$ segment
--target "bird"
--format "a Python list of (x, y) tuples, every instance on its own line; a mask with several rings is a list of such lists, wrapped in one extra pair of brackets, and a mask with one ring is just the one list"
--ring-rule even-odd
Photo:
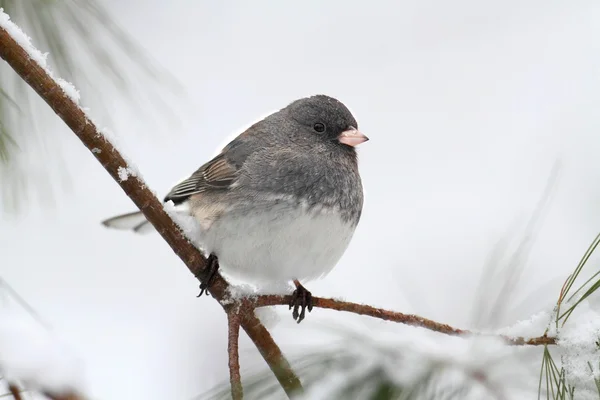
[[(226, 145), (217, 155), (171, 189), (164, 199), (165, 203), (172, 202), (176, 213), (191, 216), (198, 230), (197, 244), (208, 256), (208, 275), (200, 286), (200, 296), (208, 290), (219, 268), (228, 275), (254, 285), (292, 283), (296, 286), (289, 305), (294, 320), (300, 323), (313, 308), (312, 295), (302, 284), (325, 276), (334, 268), (348, 247), (361, 217), (364, 199), (363, 188), (358, 166), (357, 146), (370, 139), (359, 130), (355, 117), (341, 101), (327, 95), (319, 94), (296, 100), (252, 125)], [(154, 229), (140, 211), (114, 216), (102, 222), (105, 227), (144, 233)]]

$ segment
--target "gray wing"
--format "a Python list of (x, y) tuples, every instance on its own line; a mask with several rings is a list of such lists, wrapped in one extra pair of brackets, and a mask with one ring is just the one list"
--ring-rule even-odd
[(253, 125), (223, 148), (222, 152), (210, 161), (202, 166), (187, 179), (173, 187), (171, 191), (166, 195), (164, 201), (166, 202), (170, 200), (177, 204), (186, 201), (190, 196), (209, 191), (221, 191), (229, 189), (238, 179), (241, 170), (248, 157), (257, 152), (272, 146), (271, 139), (272, 134), (267, 134), (263, 128), (264, 123), (272, 116)]
[(173, 201), (174, 205), (185, 201), (191, 196), (200, 193), (213, 190), (226, 190), (236, 181), (241, 164), (237, 164), (229, 160), (225, 153), (221, 153), (201, 167), (188, 178), (175, 186), (171, 190), (165, 197), (164, 202)]

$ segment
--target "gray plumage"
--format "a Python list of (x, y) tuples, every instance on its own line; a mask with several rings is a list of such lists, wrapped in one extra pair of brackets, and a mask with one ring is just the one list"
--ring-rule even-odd
[[(342, 102), (327, 96), (320, 95), (298, 100), (253, 125), (227, 145), (220, 154), (202, 166), (187, 179), (175, 186), (165, 197), (165, 202), (171, 201), (184, 212), (195, 217), (201, 232), (197, 240), (205, 251), (216, 254), (224, 272), (254, 283), (316, 278), (330, 271), (346, 249), (360, 219), (363, 203), (363, 191), (354, 147), (340, 142), (340, 135), (345, 131), (358, 128), (356, 120)], [(124, 229), (147, 230), (143, 217), (134, 221), (136, 214), (131, 213), (104, 221), (106, 226)]]

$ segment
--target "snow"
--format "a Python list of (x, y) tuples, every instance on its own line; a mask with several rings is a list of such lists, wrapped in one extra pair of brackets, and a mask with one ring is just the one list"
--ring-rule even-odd
[(137, 175), (136, 170), (129, 167), (124, 167), (120, 166), (118, 169), (118, 174), (120, 181), (127, 181), (130, 176), (136, 177)]
[(5, 13), (1, 7), (0, 10), (0, 27), (6, 30), (13, 39), (28, 53), (29, 57), (43, 68), (47, 70), (47, 53), (42, 53), (31, 44), (31, 39), (15, 24), (11, 21), (9, 15)]
[[(120, 155), (124, 158), (126, 165), (118, 167), (118, 173), (120, 181), (127, 181), (129, 177), (135, 177), (143, 183), (144, 183), (139, 171), (132, 161), (127, 158), (123, 143), (119, 143), (117, 135), (109, 128), (105, 127), (99, 128), (93, 119), (86, 113), (88, 120), (96, 125), (99, 137), (110, 143), (113, 147), (119, 150)], [(92, 152), (99, 153), (101, 149), (92, 149)]]
[(555, 332), (555, 324), (553, 322), (554, 313), (546, 311), (542, 311), (536, 314), (535, 314), (528, 319), (516, 322), (514, 325), (496, 330), (495, 333), (514, 338), (518, 337), (529, 338), (538, 337), (543, 335), (546, 329), (550, 328), (548, 332), (548, 336), (554, 336)]
[(70, 83), (60, 78), (55, 77), (47, 65), (47, 57), (48, 53), (42, 53), (32, 45), (31, 40), (18, 26), (11, 21), (9, 15), (5, 13), (1, 7), (0, 10), (0, 28), (5, 29), (14, 40), (28, 53), (29, 57), (47, 72), (49, 76), (53, 78), (62, 89), (67, 96), (77, 104), (79, 103), (80, 97), (79, 91)]
[(588, 301), (583, 301), (577, 307), (575, 311), (559, 332), (558, 351), (552, 355), (555, 361), (560, 360), (566, 372), (567, 380), (570, 384), (575, 386), (578, 397), (583, 398), (597, 399), (599, 394), (593, 378), (598, 376), (600, 372), (600, 351), (598, 343), (600, 339), (600, 312), (592, 308)]
[(228, 289), (228, 299), (226, 300), (232, 301), (241, 300), (239, 299), (249, 298), (257, 295), (258, 293), (256, 289), (253, 285), (245, 284), (231, 284)]
[[(421, 329), (408, 328), (400, 336), (397, 331), (391, 332), (363, 333), (341, 341), (338, 346), (328, 348), (321, 352), (323, 358), (338, 360), (328, 363), (327, 380), (321, 380), (317, 376), (317, 383), (310, 387), (303, 398), (310, 399), (326, 399), (339, 397), (339, 392), (351, 382), (367, 382), (357, 389), (362, 390), (356, 398), (371, 398), (378, 382), (373, 377), (378, 376), (400, 387), (415, 388), (427, 378), (428, 374), (435, 373), (436, 386), (456, 389), (462, 382), (470, 388), (463, 398), (467, 399), (496, 398), (503, 398), (505, 382), (509, 379), (514, 383), (523, 380), (521, 368), (514, 366), (513, 353), (519, 350), (505, 345), (502, 339), (495, 337), (481, 337), (475, 336), (461, 338), (443, 335), (424, 333)], [(505, 368), (510, 361), (513, 368)]]
[[(54, 79), (59, 85), (68, 97), (69, 97), (77, 104), (79, 104), (80, 98), (80, 94), (79, 90), (77, 90), (73, 84), (61, 78), (57, 78), (55, 77)], [(47, 71), (50, 75), (50, 72), (47, 68)]]
[(197, 246), (200, 243), (201, 233), (199, 225), (193, 216), (189, 215), (189, 207), (186, 202), (175, 206), (172, 201), (167, 201), (163, 206), (166, 212), (179, 227), (189, 241), (201, 251), (203, 250)]
[(10, 382), (17, 381), (22, 382), (27, 388), (57, 393), (80, 392), (83, 385), (83, 364), (57, 337), (26, 314), (4, 309), (0, 311), (0, 367), (6, 380)]
[[(512, 337), (521, 337), (528, 338), (541, 336), (548, 328), (548, 335), (557, 337), (557, 346), (550, 346), (549, 350), (558, 368), (564, 368), (567, 383), (576, 388), (577, 398), (584, 399), (598, 399), (599, 392), (593, 379), (600, 380), (600, 348), (598, 344), (600, 340), (600, 313), (587, 301), (582, 301), (565, 324), (557, 329), (554, 320), (556, 316), (554, 312), (543, 311), (536, 314), (527, 320), (521, 321), (510, 327), (499, 329), (496, 333)], [(562, 310), (566, 310), (569, 305), (563, 303)]]
[(255, 314), (264, 326), (269, 330), (275, 328), (281, 321), (281, 315), (277, 312), (275, 307), (261, 307), (256, 309), (255, 310)]
[[(125, 161), (126, 165), (125, 167), (129, 169), (128, 176), (136, 176), (143, 184), (143, 180), (139, 171), (132, 160), (126, 155), (130, 153), (124, 144), (120, 142), (118, 137), (110, 128), (106, 127), (100, 128), (98, 124), (88, 115), (87, 116), (89, 120), (96, 125), (98, 132), (98, 136), (108, 142), (114, 147), (119, 150), (120, 155), (122, 156)], [(87, 115), (87, 111), (85, 111)]]

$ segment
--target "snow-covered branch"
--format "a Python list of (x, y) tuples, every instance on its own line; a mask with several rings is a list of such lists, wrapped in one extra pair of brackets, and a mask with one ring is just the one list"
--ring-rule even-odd
[[(427, 319), (417, 315), (407, 314), (389, 310), (374, 307), (367, 305), (327, 298), (313, 297), (313, 307), (348, 312), (360, 315), (364, 315), (384, 320), (420, 327), (444, 334), (457, 336), (460, 335), (472, 335), (478, 333), (467, 330), (455, 328), (446, 324)], [(497, 335), (511, 345), (531, 345), (535, 346), (544, 345), (555, 345), (557, 341), (556, 337), (544, 336), (530, 338), (518, 337), (511, 337), (503, 335)], [(274, 295), (261, 295), (256, 298), (254, 305), (258, 307), (281, 305), (289, 305), (292, 296)]]
[[(206, 260), (200, 252), (186, 237), (179, 227), (171, 218), (159, 200), (145, 183), (133, 165), (129, 163), (113, 144), (108, 136), (98, 128), (94, 122), (78, 104), (78, 95), (72, 86), (54, 77), (45, 64), (45, 57), (31, 45), (29, 38), (14, 24), (10, 21), (8, 15), (0, 10), (0, 57), (5, 60), (26, 83), (32, 87), (77, 136), (125, 192), (188, 268), (195, 277), (202, 277), (206, 266)], [(301, 382), (266, 329), (251, 309), (246, 309), (240, 316), (240, 324), (252, 340), (288, 395), (303, 389)], [(229, 285), (218, 275), (209, 291), (211, 295), (221, 303), (224, 308), (229, 307), (223, 301)], [(127, 171), (127, 179), (122, 179), (123, 171)]]

